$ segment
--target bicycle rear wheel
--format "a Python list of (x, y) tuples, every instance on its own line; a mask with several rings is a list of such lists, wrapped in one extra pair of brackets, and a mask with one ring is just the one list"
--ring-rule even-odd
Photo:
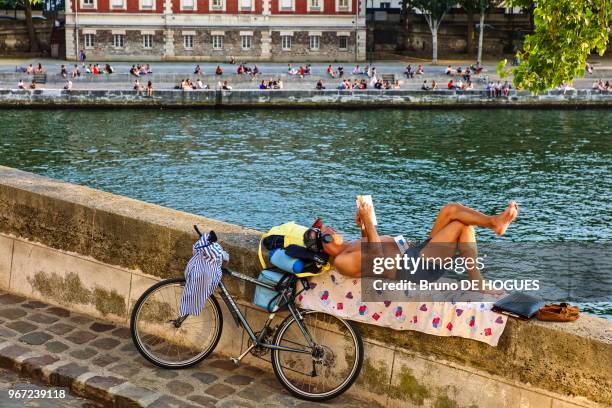
[[(335, 316), (326, 313), (314, 311), (301, 311), (303, 318), (302, 325), (313, 339), (315, 346), (310, 354), (277, 350), (273, 349), (271, 354), (274, 371), (280, 382), (295, 396), (311, 401), (322, 401), (334, 398), (345, 392), (353, 383), (359, 375), (363, 362), (363, 343), (359, 330), (349, 322)], [(302, 331), (294, 317), (290, 315), (282, 323), (275, 336), (274, 344), (299, 349), (306, 349), (310, 348)]]
[(132, 338), (136, 347), (143, 357), (155, 365), (165, 368), (186, 368), (197, 364), (208, 356), (215, 348), (220, 338), (223, 324), (221, 310), (215, 297), (211, 295), (199, 316), (189, 315), (182, 318), (180, 314), (180, 303), (185, 283), (185, 278), (174, 278), (159, 282), (144, 292), (134, 306), (131, 317), (131, 327)]

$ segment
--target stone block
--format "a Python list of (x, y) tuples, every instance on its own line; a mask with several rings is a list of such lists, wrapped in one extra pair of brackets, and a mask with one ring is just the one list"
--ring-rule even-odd
[(0, 235), (0, 288), (5, 290), (9, 289), (10, 281), (10, 276), (12, 260), (13, 248), (13, 239), (2, 235)]

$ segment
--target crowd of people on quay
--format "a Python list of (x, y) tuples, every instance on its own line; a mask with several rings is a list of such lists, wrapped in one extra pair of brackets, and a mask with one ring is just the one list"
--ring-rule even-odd
[[(454, 67), (450, 65), (435, 69), (430, 66), (426, 67), (422, 64), (409, 64), (394, 73), (384, 70), (384, 75), (378, 73), (376, 66), (368, 64), (362, 65), (357, 64), (352, 68), (345, 69), (342, 64), (328, 64), (315, 68), (309, 63), (294, 66), (289, 62), (284, 76), (261, 78), (262, 70), (258, 65), (238, 62), (232, 57), (224, 64), (217, 64), (210, 73), (218, 78), (227, 74), (224, 69), (230, 69), (229, 75), (234, 75), (238, 87), (246, 89), (273, 90), (286, 89), (282, 79), (298, 78), (297, 82), (291, 79), (289, 88), (304, 89), (310, 85), (306, 82), (299, 81), (309, 76), (314, 76), (314, 89), (359, 90), (374, 89), (378, 90), (409, 89), (425, 91), (436, 91), (443, 87), (444, 76), (448, 77), (447, 90), (468, 91), (477, 89), (486, 91), (489, 97), (508, 97), (514, 88), (509, 81), (493, 81), (483, 74), (486, 70), (478, 60), (475, 64)], [(65, 82), (62, 89), (69, 91), (73, 89), (75, 79), (92, 76), (113, 74), (117, 71), (108, 63), (85, 62), (85, 58), (81, 58), (80, 64), (60, 64), (58, 74)], [(216, 86), (204, 83), (205, 74), (204, 65), (197, 64), (193, 70), (194, 79), (185, 78), (175, 85), (162, 82), (159, 88), (171, 88), (183, 90), (205, 90), (213, 88), (227, 90), (233, 89), (228, 80), (217, 82)], [(153, 67), (148, 63), (132, 64), (128, 73), (135, 79), (132, 85), (133, 90), (153, 95), (152, 81), (140, 82), (139, 77), (153, 74)], [(41, 62), (20, 67), (16, 67), (16, 71), (32, 76), (49, 73)], [(17, 85), (17, 89), (40, 89), (41, 78), (35, 76), (31, 81), (20, 79)], [(591, 91), (608, 92), (612, 91), (612, 82), (599, 79), (592, 82)], [(572, 83), (567, 83), (555, 88), (560, 91), (567, 92), (575, 89)], [(593, 74), (594, 70), (592, 65), (587, 63), (585, 69), (586, 74)], [(337, 81), (333, 85), (325, 86), (324, 78)], [(246, 77), (252, 81), (258, 79), (255, 83), (244, 82), (240, 77)], [(581, 88), (589, 88), (583, 83)], [(235, 67), (228, 68), (227, 63)]]

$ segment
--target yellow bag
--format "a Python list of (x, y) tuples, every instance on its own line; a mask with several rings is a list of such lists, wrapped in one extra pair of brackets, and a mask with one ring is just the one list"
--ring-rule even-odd
[[(304, 247), (304, 233), (309, 229), (307, 227), (299, 225), (294, 222), (287, 222), (287, 223), (277, 226), (271, 228), (267, 233), (263, 234), (260, 240), (258, 251), (259, 260), (262, 267), (264, 269), (268, 268), (269, 266), (264, 259), (262, 248), (264, 240), (269, 237), (274, 236), (283, 236), (283, 248), (293, 245)], [(298, 277), (302, 277), (315, 276), (324, 271), (327, 271), (331, 269), (331, 265), (328, 263), (324, 265), (319, 265), (319, 272), (304, 272), (294, 274)]]

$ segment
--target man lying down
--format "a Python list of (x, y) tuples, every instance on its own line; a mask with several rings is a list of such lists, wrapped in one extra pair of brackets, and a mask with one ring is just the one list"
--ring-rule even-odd
[[(380, 243), (381, 255), (387, 258), (394, 258), (398, 255), (413, 258), (452, 258), (458, 254), (464, 258), (477, 259), (475, 227), (489, 228), (499, 236), (503, 235), (508, 227), (517, 216), (519, 209), (516, 202), (511, 201), (502, 213), (495, 215), (487, 215), (457, 203), (449, 203), (441, 209), (426, 240), (413, 246), (407, 245), (403, 236), (379, 236), (375, 225), (372, 205), (366, 202), (361, 202), (356, 210), (355, 222), (361, 227), (362, 235), (361, 239), (345, 242), (342, 236), (329, 226), (320, 224), (320, 235), (323, 251), (331, 257), (330, 262), (340, 274), (351, 277), (361, 277), (362, 247), (375, 248), (377, 245), (363, 245)], [(446, 270), (422, 263), (411, 271), (400, 269), (384, 272), (387, 279), (405, 279), (416, 281), (423, 279), (435, 281), (441, 278)], [(473, 288), (478, 289), (482, 278), (477, 266), (466, 268)]]

